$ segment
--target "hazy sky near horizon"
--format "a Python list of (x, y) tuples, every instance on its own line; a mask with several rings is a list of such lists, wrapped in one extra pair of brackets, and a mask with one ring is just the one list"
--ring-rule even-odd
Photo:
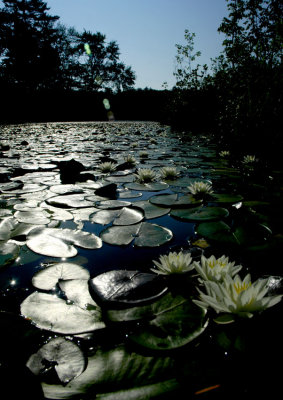
[(132, 67), (136, 74), (136, 88), (145, 88), (162, 89), (162, 84), (166, 81), (170, 89), (176, 82), (173, 74), (176, 63), (175, 58), (177, 51), (175, 44), (185, 44), (184, 35), (185, 28), (196, 34), (195, 43), (195, 51), (199, 50), (202, 54), (198, 61), (201, 65), (206, 64), (211, 65), (210, 59), (219, 55), (222, 50), (222, 44), (224, 37), (217, 30), (223, 18), (227, 13), (227, 0), (45, 0), (50, 9), (49, 14), (59, 16), (62, 24), (75, 27), (79, 31), (87, 30), (94, 33), (98, 31), (106, 35), (106, 41), (116, 40), (120, 50), (120, 60)]

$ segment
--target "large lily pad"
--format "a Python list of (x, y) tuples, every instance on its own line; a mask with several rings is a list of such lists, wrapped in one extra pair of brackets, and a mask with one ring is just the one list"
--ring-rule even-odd
[(55, 206), (65, 208), (74, 208), (91, 207), (94, 205), (92, 201), (89, 201), (85, 199), (86, 194), (71, 194), (69, 195), (61, 195), (52, 197), (46, 200), (47, 203), (53, 206)]
[(14, 216), (19, 222), (35, 224), (36, 225), (47, 225), (50, 221), (50, 214), (46, 211), (42, 209), (38, 208), (34, 208), (36, 209), (32, 209), (29, 211), (16, 211), (14, 215)]
[(142, 247), (154, 247), (159, 246), (171, 240), (173, 236), (173, 234), (169, 229), (155, 224), (151, 224), (146, 222), (141, 223), (136, 225), (126, 226), (112, 226), (108, 228), (101, 232), (100, 236), (103, 241), (110, 244), (117, 245), (128, 245), (134, 240), (135, 246)]
[(102, 247), (102, 242), (100, 238), (93, 234), (81, 231), (81, 230), (62, 229), (50, 228), (42, 228), (38, 227), (29, 232), (26, 245), (33, 251), (40, 254), (53, 257), (74, 257), (77, 253), (77, 251), (73, 245), (89, 249), (96, 249)]
[(83, 353), (75, 343), (62, 337), (58, 337), (52, 339), (44, 345), (35, 353), (31, 355), (26, 365), (34, 375), (44, 377), (50, 370), (54, 368), (61, 382), (65, 384), (77, 377), (83, 372), (86, 366), (86, 361)]
[(119, 200), (107, 200), (103, 201), (99, 201), (95, 204), (97, 208), (102, 209), (117, 209), (129, 206), (131, 205), (131, 202)]
[(229, 214), (228, 210), (224, 208), (218, 207), (199, 207), (191, 209), (186, 208), (182, 209), (176, 209), (172, 210), (170, 214), (171, 216), (179, 218), (183, 220), (194, 221), (208, 221), (220, 219), (228, 216)]
[(67, 263), (64, 262), (60, 263), (55, 263), (51, 264), (47, 267), (39, 271), (33, 276), (32, 281), (33, 286), (40, 289), (46, 290), (50, 290), (55, 287), (58, 282), (64, 280), (83, 279), (88, 280), (90, 276), (88, 270), (84, 268), (79, 265), (72, 263)]
[(39, 328), (63, 334), (75, 334), (94, 331), (105, 327), (104, 323), (101, 319), (101, 313), (99, 308), (88, 310), (82, 308), (75, 304), (71, 304), (64, 300), (53, 295), (45, 293), (34, 292), (23, 301), (21, 305), (21, 314), (27, 318), (31, 319), (37, 326)]
[(90, 292), (94, 298), (106, 303), (110, 306), (116, 303), (119, 305), (123, 304), (127, 306), (132, 304), (134, 305), (142, 303), (146, 301), (152, 301), (163, 294), (167, 289), (163, 280), (160, 279), (156, 274), (144, 273), (138, 271), (120, 270), (113, 270), (101, 274), (90, 280)]
[(189, 195), (184, 195), (180, 197), (175, 193), (176, 194), (162, 194), (153, 196), (149, 199), (150, 203), (160, 206), (181, 207), (192, 207), (200, 205), (202, 201), (193, 197), (192, 195), (188, 194)]

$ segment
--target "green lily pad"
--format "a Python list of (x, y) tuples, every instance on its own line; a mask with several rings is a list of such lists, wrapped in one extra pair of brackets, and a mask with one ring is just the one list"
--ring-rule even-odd
[[(26, 365), (34, 375), (44, 377), (45, 373), (49, 371), (52, 365), (61, 382), (65, 384), (82, 374), (86, 366), (86, 360), (82, 351), (75, 343), (62, 337), (53, 338), (44, 345), (35, 353), (31, 355)], [(48, 369), (48, 362), (50, 363), (50, 367)]]
[(58, 282), (63, 280), (83, 279), (88, 280), (90, 276), (88, 270), (76, 264), (63, 262), (61, 263), (57, 263), (51, 264), (47, 267), (35, 273), (32, 279), (32, 283), (36, 288), (44, 290), (50, 290), (55, 287)]
[(224, 208), (218, 207), (199, 207), (191, 209), (186, 208), (182, 209), (176, 209), (172, 210), (170, 214), (171, 216), (179, 218), (183, 220), (194, 221), (208, 221), (220, 219), (228, 216), (229, 214), (228, 210)]
[(53, 332), (64, 334), (76, 334), (93, 331), (99, 329), (104, 328), (105, 326), (101, 319), (101, 312), (99, 308), (90, 310), (83, 309), (75, 304), (71, 304), (64, 300), (53, 295), (45, 293), (34, 292), (25, 299), (21, 304), (21, 314), (25, 317), (31, 319), (38, 328), (52, 331)]
[(134, 198), (141, 197), (142, 195), (142, 193), (141, 192), (137, 192), (126, 189), (118, 192), (119, 194), (119, 199), (123, 199)]
[(169, 213), (170, 212), (170, 208), (166, 208), (157, 206), (151, 203), (147, 200), (143, 200), (135, 202), (134, 201), (134, 206), (142, 209), (145, 217), (147, 219), (152, 219), (160, 217), (165, 215)]
[(178, 199), (178, 195), (176, 194), (161, 194), (153, 196), (149, 199), (150, 203), (154, 204), (154, 205), (171, 207), (177, 200)]
[(117, 245), (129, 245), (134, 239), (134, 245), (140, 247), (154, 247), (159, 246), (171, 240), (173, 236), (173, 234), (169, 229), (155, 224), (151, 224), (146, 222), (142, 222), (142, 223), (134, 225), (126, 226), (112, 226), (108, 228), (101, 232), (100, 236), (103, 241), (110, 244)]
[(170, 292), (160, 300), (151, 306), (154, 317), (147, 323), (143, 325), (139, 332), (132, 335), (130, 335), (130, 339), (141, 346), (156, 350), (167, 350), (181, 347), (198, 337), (205, 329), (207, 325), (205, 322), (205, 310), (204, 310), (197, 306), (190, 300), (186, 299), (181, 296), (172, 296)]
[(144, 183), (144, 184), (136, 182), (131, 182), (133, 183), (129, 183), (125, 184), (125, 187), (131, 190), (144, 191), (159, 191), (167, 189), (170, 186), (166, 183), (162, 182), (158, 182)]
[(124, 305), (124, 306), (135, 305), (145, 302), (154, 300), (164, 294), (167, 289), (163, 281), (155, 274), (139, 272), (140, 271), (118, 270), (113, 270), (101, 274), (90, 280), (90, 293), (93, 295), (94, 299), (99, 298), (102, 302), (111, 304)]
[(219, 194), (213, 193), (212, 195), (211, 193), (212, 200), (213, 202), (218, 203), (235, 203), (239, 202), (243, 200), (243, 198), (241, 195), (231, 194)]

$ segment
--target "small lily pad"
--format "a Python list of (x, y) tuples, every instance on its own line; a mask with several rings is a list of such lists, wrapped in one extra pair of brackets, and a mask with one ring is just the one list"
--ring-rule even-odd
[(199, 207), (191, 209), (186, 208), (182, 209), (176, 209), (172, 210), (170, 214), (171, 216), (179, 218), (183, 220), (194, 221), (208, 221), (220, 219), (228, 216), (229, 214), (228, 210), (224, 208), (218, 207)]
[(61, 382), (65, 384), (77, 377), (83, 372), (86, 366), (86, 361), (82, 351), (80, 349), (75, 343), (62, 337), (58, 337), (52, 339), (40, 348), (37, 353), (32, 354), (26, 365), (34, 375), (44, 377), (45, 374), (49, 372), (51, 368), (54, 368)]
[(44, 210), (39, 208), (34, 208), (36, 209), (32, 209), (29, 211), (16, 211), (14, 215), (14, 216), (19, 222), (35, 224), (36, 225), (47, 225), (50, 221), (50, 214), (48, 214), (48, 212)]
[(139, 222), (143, 219), (143, 213), (133, 208), (125, 207), (121, 209), (115, 210), (109, 209), (96, 212), (90, 219), (91, 221), (99, 224), (106, 225), (113, 221), (113, 225), (130, 225), (135, 224)]
[(93, 202), (89, 201), (85, 199), (85, 194), (71, 194), (69, 195), (61, 195), (52, 197), (46, 200), (47, 203), (53, 206), (55, 206), (65, 208), (74, 208), (91, 207), (94, 205)]
[(97, 208), (102, 209), (117, 209), (129, 206), (131, 205), (131, 202), (119, 200), (107, 200), (103, 201), (99, 201), (95, 204)]

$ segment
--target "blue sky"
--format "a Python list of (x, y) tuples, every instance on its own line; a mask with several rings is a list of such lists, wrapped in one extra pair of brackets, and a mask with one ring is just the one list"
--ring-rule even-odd
[(150, 87), (154, 89), (161, 89), (163, 82), (167, 81), (170, 89), (175, 83), (174, 72), (176, 50), (175, 43), (184, 44), (184, 33), (185, 29), (196, 33), (195, 49), (201, 51), (202, 55), (199, 59), (200, 64), (210, 64), (210, 59), (218, 55), (222, 49), (222, 42), (224, 38), (217, 30), (223, 18), (227, 13), (227, 4), (225, 0), (46, 0), (50, 9), (49, 14), (60, 16), (60, 21), (67, 26), (74, 26), (78, 31), (88, 30), (94, 32), (98, 31), (106, 35), (106, 41), (117, 40), (121, 53), (120, 58), (126, 65), (130, 65), (135, 72), (137, 77), (135, 87), (139, 88)]
[(140, 88), (150, 87), (154, 89), (161, 89), (163, 82), (167, 81), (170, 89), (176, 82), (173, 75), (175, 63), (176, 50), (175, 43), (184, 44), (184, 34), (185, 28), (196, 34), (195, 43), (195, 50), (201, 51), (202, 55), (198, 60), (201, 65), (206, 63), (210, 66), (210, 59), (216, 57), (222, 50), (223, 35), (219, 34), (217, 30), (223, 18), (227, 13), (227, 5), (226, 0), (45, 0), (50, 8), (49, 13), (60, 17), (60, 22), (67, 26), (73, 26), (80, 31), (86, 30), (94, 32), (98, 31), (106, 35), (106, 41), (116, 40), (121, 53), (120, 58), (126, 65), (130, 65), (135, 72), (137, 77), (135, 87)]

